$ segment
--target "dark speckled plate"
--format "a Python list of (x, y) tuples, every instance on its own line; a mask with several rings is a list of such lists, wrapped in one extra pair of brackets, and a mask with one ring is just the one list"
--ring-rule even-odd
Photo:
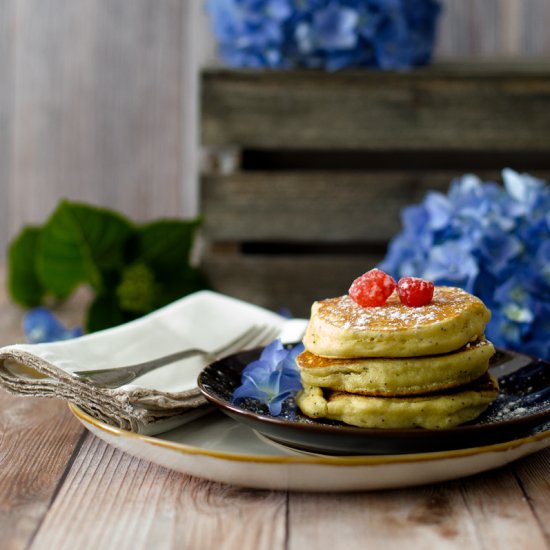
[(501, 390), (498, 398), (483, 415), (475, 421), (455, 428), (434, 430), (422, 429), (363, 429), (328, 420), (312, 420), (298, 413), (295, 418), (271, 416), (266, 407), (253, 400), (247, 400), (237, 406), (231, 402), (232, 393), (240, 383), (241, 372), (246, 365), (258, 358), (261, 350), (252, 350), (227, 357), (208, 366), (199, 375), (198, 386), (207, 399), (231, 417), (247, 425), (275, 442), (297, 449), (319, 453), (339, 455), (394, 454), (438, 451), (473, 447), (508, 441), (518, 438), (547, 423), (550, 419), (550, 363), (514, 353), (499, 350), (492, 360), (491, 372), (498, 378)]

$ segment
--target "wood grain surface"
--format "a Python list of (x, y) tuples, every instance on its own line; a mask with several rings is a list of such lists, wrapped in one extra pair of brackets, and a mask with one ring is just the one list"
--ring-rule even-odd
[[(420, 202), (429, 191), (447, 191), (452, 180), (462, 174), (463, 170), (432, 171), (378, 170), (349, 172), (344, 169), (322, 172), (313, 170), (298, 172), (283, 170), (237, 172), (227, 176), (207, 175), (202, 176), (202, 199), (205, 233), (211, 242), (265, 242), (348, 243), (387, 242), (402, 229), (401, 211), (404, 207)], [(483, 179), (500, 180), (498, 172), (478, 171), (478, 175)], [(550, 172), (534, 171), (533, 175), (550, 176)]]
[(182, 106), (185, 82), (182, 72), (183, 3), (178, 0), (136, 0), (82, 1), (54, 0), (0, 0), (2, 84), (0, 94), (0, 123), (8, 116), (10, 124), (3, 125), (0, 140), (0, 162), (7, 156), (10, 162), (2, 162), (0, 177), (4, 215), (0, 217), (0, 245), (3, 250), (8, 239), (25, 223), (42, 223), (62, 197), (113, 207), (138, 220), (181, 215), (183, 211), (182, 162)]
[[(390, 548), (440, 548), (444, 549), (523, 548), (527, 540), (529, 548), (544, 550), (547, 544), (539, 522), (534, 516), (523, 492), (508, 468), (483, 475), (423, 488), (352, 495), (331, 496), (326, 502), (313, 495), (291, 495), (289, 502), (289, 516), (290, 548), (319, 547), (344, 547), (342, 541), (356, 540), (359, 549), (359, 541), (367, 541), (374, 546)], [(334, 515), (338, 516), (338, 523), (333, 522)]]
[(497, 67), (494, 71), (486, 68), (478, 74), (467, 73), (452, 65), (442, 65), (405, 73), (345, 72), (329, 75), (321, 71), (270, 72), (213, 70), (203, 74), (203, 97), (202, 142), (207, 146), (237, 145), (243, 148), (373, 150), (443, 150), (542, 151), (550, 149), (550, 63), (545, 63), (528, 73)]
[(15, 27), (14, 4), (11, 0), (0, 0), (0, 73), (1, 77), (0, 92), (0, 223), (0, 265), (3, 261), (7, 239), (10, 233), (9, 222), (9, 214), (11, 202), (12, 187), (11, 172), (11, 153), (13, 141), (14, 59), (14, 37)]
[(443, 8), (435, 57), (441, 58), (458, 57), (486, 58), (503, 57), (521, 58), (538, 57), (547, 57), (550, 53), (550, 36), (543, 30), (550, 20), (550, 4), (545, 0), (440, 0)]
[(423, 173), (405, 172), (315, 172), (268, 172), (257, 171), (253, 172), (241, 172), (228, 176), (202, 176), (202, 198), (205, 232), (212, 241), (232, 241), (343, 242), (373, 242), (389, 240), (401, 227), (400, 212), (403, 207), (420, 201), (429, 189), (445, 191), (456, 172)]
[[(37, 534), (38, 548), (202, 548), (241, 548), (249, 550), (284, 547), (286, 495), (281, 493), (242, 490), (184, 476), (130, 457), (108, 446), (90, 435), (86, 440), (75, 460), (64, 486)], [(82, 529), (83, 524), (101, 525), (101, 529)]]
[[(14, 396), (0, 389), (0, 548), (8, 550), (28, 548), (69, 468), (72, 456), (83, 433), (83, 429), (70, 413), (65, 403), (60, 401)], [(23, 311), (9, 303), (4, 290), (5, 282), (4, 270), (0, 269), (0, 346), (24, 341), (21, 325)], [(75, 322), (82, 314), (82, 292), (65, 306), (61, 314), (66, 321)]]
[(550, 451), (535, 454), (530, 460), (518, 462), (514, 470), (518, 483), (522, 488), (525, 493), (527, 500), (545, 535), (546, 539), (550, 542)]
[(70, 460), (82, 433), (82, 428), (69, 412), (65, 403), (51, 400), (15, 397), (2, 392), (0, 396), (0, 489), (0, 531), (2, 535), (1, 547), (6, 549), (27, 548), (41, 522), (44, 518), (70, 464)]

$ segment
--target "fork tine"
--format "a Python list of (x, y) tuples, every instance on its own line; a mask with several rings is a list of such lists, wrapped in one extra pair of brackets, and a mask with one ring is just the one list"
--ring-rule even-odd
[(271, 327), (266, 333), (262, 339), (257, 345), (266, 345), (270, 343), (279, 336), (280, 332), (280, 328), (275, 327)]
[(242, 334), (222, 347), (212, 352), (212, 353), (218, 357), (223, 357), (238, 351), (242, 351), (265, 345), (269, 343), (278, 336), (280, 330), (279, 328), (267, 325), (254, 325)]
[(269, 343), (277, 337), (281, 329), (274, 327), (270, 326), (266, 326), (248, 345), (249, 348), (263, 346)]
[(264, 328), (260, 325), (253, 325), (243, 333), (238, 336), (232, 340), (222, 347), (215, 350), (212, 353), (217, 356), (222, 356), (231, 354), (234, 351), (240, 350), (256, 337), (256, 335)]

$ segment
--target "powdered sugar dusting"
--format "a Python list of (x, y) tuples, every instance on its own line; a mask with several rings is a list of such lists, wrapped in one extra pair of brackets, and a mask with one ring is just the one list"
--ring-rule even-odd
[(396, 292), (391, 296), (384, 305), (373, 307), (361, 307), (347, 295), (326, 300), (321, 303), (319, 314), (331, 324), (349, 330), (373, 329), (380, 330), (391, 330), (411, 328), (433, 324), (443, 319), (459, 315), (469, 306), (474, 303), (482, 303), (476, 298), (460, 289), (449, 287), (436, 287), (432, 301), (427, 305), (419, 307), (408, 307), (401, 303)]

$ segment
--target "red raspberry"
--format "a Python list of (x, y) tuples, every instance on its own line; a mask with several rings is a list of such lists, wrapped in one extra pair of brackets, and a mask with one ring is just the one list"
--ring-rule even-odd
[(414, 277), (402, 277), (398, 283), (398, 291), (401, 302), (407, 306), (416, 307), (422, 306), (427, 304), (432, 300), (434, 291), (434, 283), (423, 279)]
[(359, 305), (365, 307), (370, 307), (383, 305), (396, 288), (396, 283), (394, 279), (384, 272), (378, 269), (372, 269), (353, 281), (349, 291), (349, 296)]

